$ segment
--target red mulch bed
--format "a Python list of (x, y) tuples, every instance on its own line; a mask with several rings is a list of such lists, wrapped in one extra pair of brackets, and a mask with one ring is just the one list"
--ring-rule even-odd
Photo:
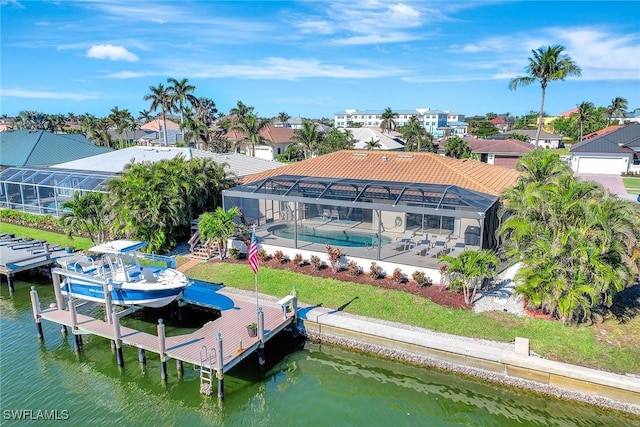
[[(403, 291), (432, 300), (436, 304), (457, 309), (471, 309), (471, 306), (466, 305), (464, 301), (464, 296), (460, 293), (449, 291), (438, 285), (419, 287), (412, 280), (404, 283), (396, 283), (391, 277), (374, 280), (370, 278), (367, 271), (357, 276), (352, 276), (345, 270), (335, 273), (331, 268), (325, 267), (318, 271), (314, 271), (311, 265), (307, 264), (300, 266), (290, 261), (281, 263), (272, 259), (265, 261), (260, 261), (260, 266), (278, 269), (285, 269), (290, 271), (313, 276), (353, 282), (387, 289)], [(223, 262), (239, 262), (246, 263), (246, 260), (236, 260), (228, 258)]]

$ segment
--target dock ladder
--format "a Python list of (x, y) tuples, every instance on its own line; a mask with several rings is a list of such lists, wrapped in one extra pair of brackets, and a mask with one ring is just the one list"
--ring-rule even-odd
[(216, 350), (212, 348), (210, 352), (205, 345), (202, 345), (200, 353), (200, 391), (201, 393), (209, 396), (213, 394), (213, 386), (214, 368), (216, 360)]

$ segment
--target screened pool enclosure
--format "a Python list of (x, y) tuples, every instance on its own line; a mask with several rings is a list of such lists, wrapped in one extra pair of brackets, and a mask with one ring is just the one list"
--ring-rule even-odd
[(114, 175), (109, 173), (90, 171), (71, 170), (52, 168), (34, 168), (22, 167), (16, 168), (12, 167), (6, 169), (0, 173), (0, 208), (7, 208), (32, 213), (60, 216), (63, 209), (61, 205), (66, 201), (73, 198), (74, 193), (84, 194), (88, 192), (107, 192), (106, 183)]
[(376, 259), (385, 259), (401, 254), (426, 255), (437, 241), (442, 240), (447, 248), (460, 241), (468, 248), (490, 248), (495, 246), (495, 232), (497, 225), (498, 197), (450, 185), (444, 185), (311, 177), (288, 175), (279, 175), (223, 191), (223, 205), (226, 210), (236, 205), (242, 211), (244, 224), (255, 224), (263, 242), (295, 248), (309, 248), (317, 244), (316, 249), (321, 250), (325, 244), (355, 248), (361, 247), (369, 250), (369, 256)]

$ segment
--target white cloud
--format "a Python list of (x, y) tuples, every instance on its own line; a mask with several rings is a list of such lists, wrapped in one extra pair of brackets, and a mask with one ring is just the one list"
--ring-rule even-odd
[(0, 96), (23, 98), (44, 99), (56, 99), (80, 101), (90, 99), (95, 99), (99, 98), (99, 94), (95, 93), (85, 93), (63, 92), (38, 91), (18, 89), (0, 89)]
[(121, 72), (115, 73), (104, 76), (105, 78), (124, 79), (136, 78), (140, 77), (151, 76), (157, 73), (149, 72), (142, 73), (140, 72), (127, 71), (123, 71)]
[(130, 52), (125, 48), (121, 46), (116, 46), (109, 44), (103, 45), (97, 45), (91, 46), (87, 52), (87, 56), (91, 58), (101, 59), (116, 60), (122, 60), (132, 62), (136, 62), (139, 58), (134, 54)]

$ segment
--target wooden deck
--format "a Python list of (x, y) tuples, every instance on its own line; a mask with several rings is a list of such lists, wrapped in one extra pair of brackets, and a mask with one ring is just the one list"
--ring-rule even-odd
[[(216, 341), (217, 332), (221, 334), (223, 345), (223, 371), (230, 369), (257, 349), (260, 344), (259, 337), (249, 337), (246, 325), (257, 321), (256, 300), (225, 292), (224, 288), (217, 292), (233, 300), (234, 308), (223, 311), (221, 317), (206, 324), (201, 328), (189, 334), (167, 337), (165, 341), (167, 357), (200, 366), (201, 362), (201, 350), (204, 345), (209, 350), (217, 348)], [(282, 308), (275, 303), (261, 300), (260, 305), (264, 314), (264, 342), (269, 340), (293, 321), (293, 317), (284, 318)], [(120, 327), (122, 343), (159, 354), (159, 340), (158, 336), (122, 326)], [(114, 339), (114, 327), (102, 320), (77, 313), (77, 333), (89, 333), (109, 339)], [(41, 311), (41, 318), (68, 326), (72, 324), (70, 312), (54, 308)]]

